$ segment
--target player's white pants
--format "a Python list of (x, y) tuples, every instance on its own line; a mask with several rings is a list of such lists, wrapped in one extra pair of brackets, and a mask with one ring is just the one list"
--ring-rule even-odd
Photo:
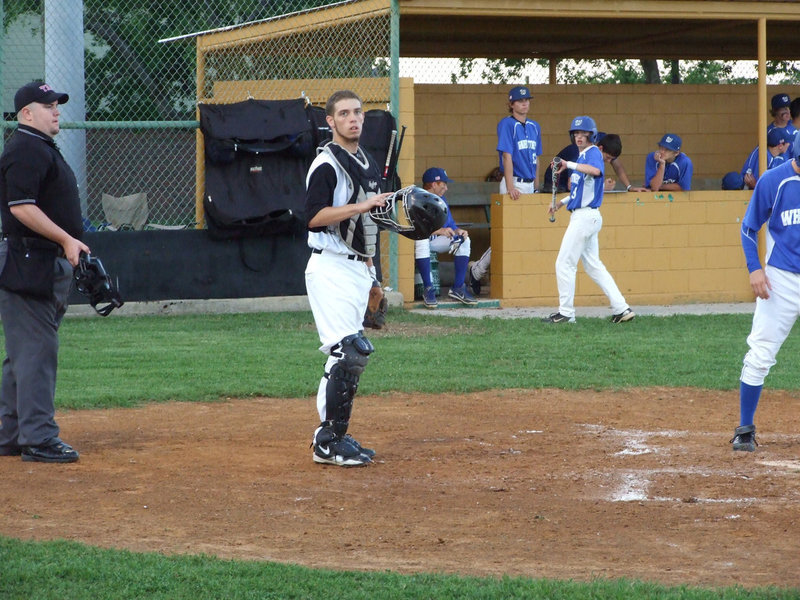
[[(530, 194), (535, 193), (536, 189), (535, 186), (535, 182), (526, 183), (515, 180), (514, 187), (522, 193), (525, 194)], [(504, 177), (500, 182), (499, 187), (499, 194), (506, 194), (508, 190)]]
[(484, 253), (479, 260), (474, 263), (471, 268), (472, 270), (472, 277), (477, 280), (481, 280), (489, 270), (491, 262), (491, 246)]
[[(445, 236), (441, 235), (437, 235), (425, 240), (415, 240), (415, 259), (423, 258), (429, 258), (431, 251), (439, 253), (445, 253), (449, 251), (452, 239)], [(470, 238), (466, 236), (454, 254), (456, 256), (465, 256), (469, 257), (470, 253)]]
[[(325, 373), (330, 373), (330, 369), (338, 361), (338, 357), (330, 356), (330, 350), (344, 338), (363, 330), (363, 321), (367, 306), (369, 292), (372, 282), (366, 263), (347, 259), (345, 255), (321, 254), (311, 253), (305, 272), (305, 278), (308, 297), (321, 343), (320, 351), (329, 355), (325, 367)], [(326, 395), (327, 379), (323, 376), (318, 387), (317, 406), (321, 421), (326, 420)]]
[(578, 260), (582, 261), (586, 272), (601, 289), (609, 299), (613, 315), (621, 313), (629, 307), (611, 275), (599, 258), (598, 234), (602, 227), (602, 216), (598, 209), (582, 208), (571, 212), (570, 222), (563, 237), (556, 263), (556, 273), (559, 296), (559, 313), (567, 317), (575, 316), (574, 300)]
[(787, 337), (800, 313), (798, 302), (800, 295), (800, 274), (790, 272), (767, 265), (764, 271), (771, 285), (770, 295), (768, 299), (757, 298), (751, 332), (747, 339), (749, 349), (744, 358), (740, 381), (752, 386), (762, 386), (772, 366), (776, 363), (776, 355)]

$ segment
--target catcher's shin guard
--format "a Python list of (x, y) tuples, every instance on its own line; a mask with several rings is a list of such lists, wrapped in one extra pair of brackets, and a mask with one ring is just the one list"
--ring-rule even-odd
[(334, 356), (339, 355), (339, 361), (332, 367), (330, 372), (327, 376), (328, 380), (326, 388), (326, 417), (332, 424), (335, 435), (343, 438), (348, 428), (354, 397), (357, 390), (359, 379), (374, 348), (369, 340), (360, 332), (344, 338), (332, 352)]

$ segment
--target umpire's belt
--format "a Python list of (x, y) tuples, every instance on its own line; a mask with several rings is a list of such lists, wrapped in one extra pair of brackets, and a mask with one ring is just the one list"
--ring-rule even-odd
[[(46, 241), (50, 241), (43, 237), (39, 238), (35, 238), (22, 236), (17, 236), (3, 235), (0, 238), (1, 241), (6, 241), (10, 238), (16, 238), (21, 240), (24, 242), (30, 240)], [(66, 258), (66, 256), (63, 248), (61, 245), (54, 242), (50, 242), (57, 246), (56, 251), (56, 255), (61, 258)]]
[(369, 258), (358, 255), (352, 254), (347, 255), (334, 252), (315, 248), (316, 249), (312, 249), (312, 253), (317, 254), (321, 254), (337, 256), (347, 258), (345, 259), (350, 260), (362, 262), (366, 262)]
[(518, 177), (514, 177), (514, 181), (515, 181), (519, 183), (533, 183), (534, 181), (534, 179), (529, 179)]

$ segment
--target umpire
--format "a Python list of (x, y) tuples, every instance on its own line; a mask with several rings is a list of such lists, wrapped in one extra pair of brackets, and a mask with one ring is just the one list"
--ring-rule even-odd
[(66, 310), (73, 272), (81, 252), (89, 253), (89, 248), (81, 241), (82, 223), (77, 181), (73, 172), (61, 155), (53, 139), (59, 131), (59, 105), (68, 102), (68, 94), (55, 91), (42, 81), (25, 84), (17, 91), (14, 99), (18, 126), (0, 157), (0, 213), (3, 237), (0, 243), (0, 315), (5, 335), (6, 357), (2, 365), (2, 383), (0, 389), (0, 456), (21, 456), (24, 461), (63, 463), (78, 461), (79, 453), (59, 438), (59, 428), (54, 419), (54, 402), (58, 353), (58, 330)]

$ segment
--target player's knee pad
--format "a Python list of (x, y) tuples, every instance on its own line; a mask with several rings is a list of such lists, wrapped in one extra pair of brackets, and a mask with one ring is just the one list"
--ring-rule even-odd
[(339, 361), (331, 367), (326, 388), (326, 418), (333, 423), (334, 430), (337, 435), (343, 436), (346, 432), (352, 410), (353, 399), (356, 393), (360, 377), (374, 348), (369, 340), (360, 333), (345, 337), (334, 351), (340, 355)]

